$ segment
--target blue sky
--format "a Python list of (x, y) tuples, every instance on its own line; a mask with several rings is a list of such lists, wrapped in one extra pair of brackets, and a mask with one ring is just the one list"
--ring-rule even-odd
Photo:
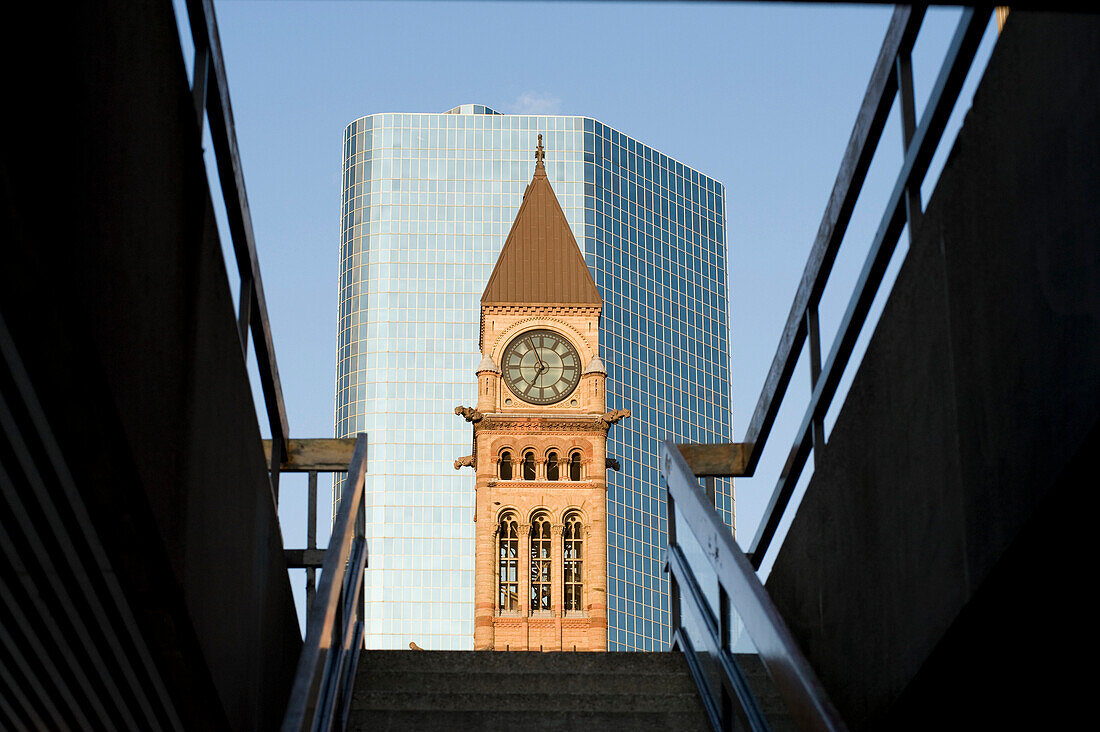
[[(332, 434), (336, 328), (342, 131), (350, 120), (377, 112), (440, 112), (462, 103), (483, 103), (500, 111), (590, 115), (722, 181), (726, 185), (734, 423), (735, 439), (743, 436), (772, 358), (892, 11), (891, 7), (775, 4), (452, 2), (262, 2), (247, 0), (216, 4), (241, 155), (292, 437), (326, 437)], [(822, 306), (823, 347), (827, 350), (901, 161), (900, 129), (891, 119)], [(737, 481), (738, 535), (744, 545), (751, 539), (808, 398), (808, 376), (802, 366), (756, 477)], [(914, 53), (919, 114), (960, 11), (932, 9)], [(304, 481), (284, 477), (283, 532), (288, 546), (304, 546)], [(970, 93), (993, 44), (996, 32), (989, 28), (968, 86)], [(933, 167), (937, 170), (969, 102), (965, 94)], [(326, 499), (322, 499), (321, 544), (325, 542)]]

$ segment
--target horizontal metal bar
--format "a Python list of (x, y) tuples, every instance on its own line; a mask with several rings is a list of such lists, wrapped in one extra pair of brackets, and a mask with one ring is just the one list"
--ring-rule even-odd
[(660, 446), (660, 463), (669, 493), (674, 498), (677, 514), (696, 537), (717, 577), (733, 603), (767, 670), (784, 699), (793, 718), (803, 729), (824, 730), (842, 730), (845, 726), (749, 562), (713, 506), (706, 501), (692, 472), (675, 444), (666, 440)]
[(312, 549), (288, 549), (284, 550), (286, 562), (288, 568), (319, 568), (323, 566), (324, 557), (326, 550), (314, 548)]
[(196, 48), (207, 47), (209, 51), (207, 106), (211, 135), (214, 145), (224, 202), (240, 275), (251, 277), (254, 312), (250, 318), (259, 372), (272, 434), (286, 438), (290, 434), (259, 265), (252, 222), (238, 146), (224, 63), (212, 0), (187, 0), (193, 40)]
[[(290, 439), (286, 441), (285, 451), (286, 457), (280, 468), (282, 472), (345, 472), (351, 462), (356, 443), (356, 438), (306, 438), (304, 439)], [(263, 440), (265, 458), (270, 462), (271, 450), (271, 440)]]
[(752, 445), (747, 443), (696, 443), (692, 444), (678, 444), (679, 450), (695, 475), (701, 477), (745, 476), (749, 455), (752, 450)]
[(363, 498), (367, 441), (366, 434), (359, 434), (342, 493), (338, 511), (323, 565), (321, 579), (313, 604), (307, 616), (306, 635), (282, 728), (285, 732), (310, 728), (324, 668), (324, 661), (332, 650), (331, 646), (336, 616), (344, 583), (356, 520)]
[(815, 418), (824, 418), (842, 377), (905, 223), (905, 200), (907, 187), (920, 187), (954, 106), (988, 22), (990, 11), (965, 8), (956, 30), (921, 120), (905, 159), (838, 331), (838, 335), (822, 368), (822, 377), (816, 385), (798, 431), (788, 470), (780, 477), (750, 548), (754, 565), (759, 567), (777, 529), (807, 456), (806, 440)]
[(910, 49), (924, 16), (924, 8), (899, 6), (895, 10), (879, 53), (826, 208), (768, 374), (745, 435), (744, 443), (752, 446), (744, 474), (753, 475), (796, 365), (806, 336), (805, 317), (807, 307), (815, 305), (824, 289), (890, 111), (896, 90), (895, 59), (900, 51)]

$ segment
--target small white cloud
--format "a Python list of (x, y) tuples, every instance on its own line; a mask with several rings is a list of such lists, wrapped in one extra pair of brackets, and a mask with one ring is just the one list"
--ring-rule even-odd
[(512, 112), (516, 114), (532, 114), (551, 115), (560, 113), (561, 105), (561, 99), (547, 93), (532, 92), (528, 91), (520, 95), (512, 104)]

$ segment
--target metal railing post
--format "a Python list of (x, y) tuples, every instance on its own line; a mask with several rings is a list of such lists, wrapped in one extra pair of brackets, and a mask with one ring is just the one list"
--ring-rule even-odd
[(272, 448), (269, 467), (269, 474), (273, 501), (277, 509), (279, 502), (279, 483), (281, 464), (285, 446), (283, 436), (272, 435)]
[[(669, 573), (669, 599), (670, 621), (673, 632), (681, 626), (680, 609), (680, 596), (678, 584), (675, 575), (667, 569), (666, 563), (666, 569)], [(677, 539), (675, 513), (675, 502), (670, 492), (666, 491), (667, 543), (669, 547), (677, 547)]]
[(238, 331), (243, 355), (247, 359), (249, 332), (249, 327), (251, 322), (253, 281), (249, 274), (245, 273), (241, 275), (239, 297)]
[[(815, 389), (821, 374), (821, 353), (819, 320), (817, 302), (811, 302), (806, 311), (806, 319), (809, 345), (810, 367), (810, 382), (811, 392)], [(813, 433), (812, 438), (815, 466), (819, 464), (823, 453), (825, 444), (824, 431), (824, 415), (821, 410), (814, 414), (811, 427)]]
[(205, 44), (199, 44), (195, 50), (192, 92), (198, 127), (201, 138), (203, 127), (203, 120), (205, 113), (208, 84), (208, 76), (210, 61), (210, 55), (209, 46)]
[[(307, 550), (316, 550), (317, 495), (317, 483), (318, 475), (317, 471), (308, 471), (307, 521)], [(306, 607), (308, 613), (312, 607), (316, 588), (316, 568), (309, 565), (306, 569)]]
[[(911, 48), (904, 48), (900, 50), (895, 64), (900, 105), (903, 149), (903, 155), (907, 155), (916, 130), (916, 119), (911, 56)], [(922, 214), (922, 208), (920, 184), (913, 186), (907, 186), (905, 192), (906, 215), (909, 227), (909, 239), (912, 243), (915, 228)]]
[[(718, 619), (719, 641), (719, 653), (726, 652), (732, 653), (729, 622), (730, 616), (730, 605), (729, 596), (720, 582), (718, 587), (719, 599), (719, 615)], [(722, 684), (721, 713), (724, 729), (732, 731), (734, 724), (733, 699), (727, 688), (726, 684)]]

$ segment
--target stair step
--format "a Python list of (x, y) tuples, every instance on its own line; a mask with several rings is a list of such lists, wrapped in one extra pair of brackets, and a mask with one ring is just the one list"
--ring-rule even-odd
[(487, 729), (496, 732), (530, 732), (534, 730), (556, 732), (560, 730), (595, 729), (601, 732), (634, 732), (638, 730), (669, 732), (688, 732), (709, 730), (709, 725), (701, 707), (689, 712), (565, 712), (559, 707), (555, 713), (547, 713), (534, 718), (529, 715), (518, 715), (508, 710), (463, 712), (419, 711), (353, 711), (349, 716), (347, 729), (358, 732), (406, 732), (410, 730), (429, 732), (480, 732)]
[(708, 723), (684, 656), (677, 652), (623, 653), (428, 651), (362, 651), (347, 727), (353, 730), (524, 730), (573, 730), (586, 725), (605, 732), (621, 730), (706, 730)]
[(371, 651), (362, 651), (358, 673), (369, 673), (370, 669), (377, 668), (389, 671), (488, 672), (513, 673), (525, 671), (543, 673), (571, 672), (580, 673), (617, 673), (621, 672), (663, 674), (687, 671), (686, 661), (679, 652), (613, 653), (453, 651)]
[(584, 693), (596, 690), (605, 693), (650, 693), (657, 683), (663, 693), (695, 693), (695, 686), (688, 670), (661, 674), (620, 671), (599, 673), (568, 671), (548, 672), (544, 670), (532, 671), (512, 671), (480, 670), (457, 673), (453, 671), (418, 670), (400, 671), (376, 666), (361, 669), (356, 681), (364, 688), (373, 691), (404, 691), (419, 690), (430, 693), (476, 692), (486, 693), (522, 691), (531, 692)]
[(659, 690), (637, 693), (604, 693), (597, 691), (586, 693), (572, 693), (517, 691), (479, 692), (452, 692), (436, 693), (418, 689), (402, 691), (377, 691), (356, 689), (353, 695), (352, 708), (358, 710), (460, 711), (540, 712), (559, 713), (563, 710), (599, 712), (684, 712), (697, 709), (700, 703), (696, 693), (663, 693)]

